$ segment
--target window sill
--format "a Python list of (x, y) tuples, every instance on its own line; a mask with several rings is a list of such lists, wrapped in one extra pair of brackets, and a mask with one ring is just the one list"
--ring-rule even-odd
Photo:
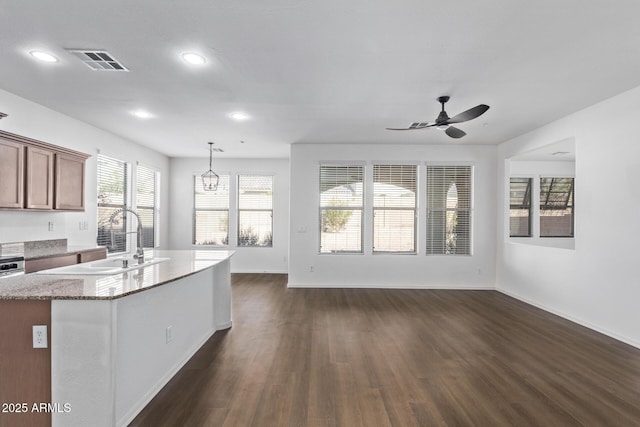
[(553, 248), (575, 250), (575, 238), (569, 237), (552, 237), (554, 238), (546, 237), (542, 238), (538, 237), (510, 237), (507, 239), (507, 243), (522, 244), (534, 246), (546, 247)]

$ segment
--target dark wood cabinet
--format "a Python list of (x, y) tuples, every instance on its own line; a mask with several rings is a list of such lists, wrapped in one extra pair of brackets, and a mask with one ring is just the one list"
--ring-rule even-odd
[(0, 131), (0, 209), (11, 209), (83, 211), (85, 207), (84, 193), (85, 187), (85, 161), (90, 156), (86, 154), (7, 132)]
[(29, 273), (81, 263), (94, 261), (107, 258), (106, 248), (102, 247), (100, 248), (92, 249), (76, 253), (51, 255), (39, 258), (31, 259), (27, 259), (25, 262), (25, 272)]

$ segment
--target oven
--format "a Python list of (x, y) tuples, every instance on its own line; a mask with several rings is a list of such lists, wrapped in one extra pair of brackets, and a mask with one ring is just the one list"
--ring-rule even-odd
[(0, 256), (0, 278), (13, 277), (19, 275), (24, 274), (24, 256)]

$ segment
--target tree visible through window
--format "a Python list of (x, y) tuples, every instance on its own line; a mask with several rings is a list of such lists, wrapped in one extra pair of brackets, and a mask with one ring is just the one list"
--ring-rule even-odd
[(97, 245), (106, 246), (109, 253), (120, 252), (127, 252), (129, 248), (129, 240), (126, 233), (127, 229), (127, 216), (118, 218), (113, 224), (113, 241), (111, 230), (110, 218), (113, 213), (120, 209), (128, 207), (129, 195), (129, 167), (127, 163), (98, 153), (97, 160), (97, 222), (98, 226), (97, 235)]
[(362, 218), (363, 208), (364, 166), (360, 165), (320, 165), (320, 253), (362, 253)]
[(272, 247), (273, 241), (273, 176), (251, 175), (238, 175), (238, 246)]
[(225, 246), (229, 244), (229, 175), (221, 175), (219, 181), (218, 187), (216, 191), (205, 191), (200, 176), (194, 176), (194, 222), (193, 245)]

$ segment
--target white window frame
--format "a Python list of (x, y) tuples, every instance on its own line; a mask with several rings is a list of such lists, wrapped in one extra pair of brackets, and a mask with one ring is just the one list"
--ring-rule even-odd
[[(97, 157), (96, 178), (97, 200), (97, 215), (99, 215), (100, 207), (106, 207), (116, 209), (131, 208), (132, 169), (130, 163), (112, 156), (102, 154), (98, 152)], [(100, 168), (100, 163), (102, 158), (108, 159), (109, 161), (121, 163), (124, 172), (123, 193), (123, 203), (105, 203), (100, 201), (101, 194), (100, 187), (101, 183)], [(115, 228), (125, 231), (114, 231), (113, 236), (124, 235), (124, 250), (118, 250), (111, 240), (111, 226), (107, 218), (97, 218), (98, 229), (96, 239), (98, 246), (107, 246), (107, 251), (109, 255), (127, 253), (131, 250), (131, 238), (130, 240), (131, 225), (127, 222), (128, 215), (118, 217), (119, 220), (124, 221), (124, 226)], [(101, 227), (104, 233), (108, 233), (110, 236), (104, 236), (101, 240), (100, 235)]]
[[(273, 248), (274, 210), (274, 194), (275, 178), (273, 174), (243, 173), (238, 173), (236, 179), (237, 183), (237, 187), (236, 191), (237, 195), (236, 202), (237, 206), (236, 210), (237, 224), (237, 231), (236, 235), (237, 241), (236, 246), (244, 248), (250, 247), (257, 248)], [(243, 232), (241, 220), (241, 214), (244, 212), (269, 212), (271, 219), (271, 231), (270, 229), (271, 239), (267, 244), (259, 244), (262, 240), (258, 240), (254, 245), (245, 244), (241, 244), (241, 233)], [(257, 208), (241, 208), (242, 200), (241, 189), (242, 191), (241, 181), (243, 177), (253, 177), (270, 178), (271, 182), (271, 209)]]
[[(230, 222), (231, 218), (230, 212), (231, 200), (231, 178), (230, 174), (219, 174), (220, 179), (218, 189), (224, 186), (226, 180), (227, 190), (227, 204), (226, 208), (198, 208), (196, 205), (196, 193), (198, 184), (202, 187), (201, 175), (193, 175), (192, 188), (192, 194), (193, 198), (192, 205), (192, 237), (191, 244), (195, 247), (228, 247), (231, 234), (231, 226)], [(197, 219), (197, 212), (227, 212), (227, 229), (226, 244), (224, 241), (220, 244), (214, 244), (196, 243), (196, 238), (198, 226)]]
[(540, 238), (545, 239), (567, 238), (572, 239), (575, 237), (575, 177), (561, 176), (546, 174), (538, 176), (538, 200), (542, 195), (542, 179), (551, 179), (553, 183), (553, 179), (571, 179), (571, 187), (569, 197), (571, 200), (571, 235), (542, 235), (542, 223), (543, 217), (542, 212), (547, 209), (544, 209), (541, 200), (538, 204), (538, 229)]
[[(361, 255), (364, 254), (364, 237), (365, 211), (365, 203), (367, 187), (366, 182), (366, 166), (364, 162), (351, 162), (347, 163), (325, 162), (321, 162), (318, 169), (318, 185), (319, 195), (318, 204), (319, 208), (318, 225), (318, 253), (322, 255), (333, 255), (338, 254), (342, 255), (351, 254)], [(362, 201), (359, 207), (355, 206), (339, 206), (323, 205), (322, 200), (323, 190), (322, 171), (324, 167), (329, 168), (359, 168), (362, 179)], [(323, 251), (322, 245), (323, 243), (323, 213), (327, 211), (360, 211), (360, 250), (341, 250)]]
[[(508, 214), (508, 236), (511, 238), (532, 238), (534, 231), (534, 227), (533, 223), (534, 215), (534, 188), (536, 188), (533, 177), (529, 176), (510, 176), (509, 181)], [(511, 235), (511, 209), (528, 209), (528, 223), (529, 235)], [(511, 205), (511, 182), (513, 179), (528, 180), (528, 206), (526, 202), (521, 205)], [(523, 199), (523, 203), (527, 201)], [(527, 195), (525, 192), (525, 198)]]
[[(418, 193), (419, 171), (418, 165), (414, 164), (398, 163), (376, 163), (373, 164), (373, 171), (371, 189), (372, 187), (371, 220), (371, 227), (372, 239), (371, 246), (373, 254), (404, 254), (413, 255), (417, 254), (417, 228)], [(376, 179), (376, 169), (385, 167), (390, 167), (401, 168), (410, 167), (414, 169), (413, 183), (414, 187), (414, 192), (413, 207), (397, 206), (376, 206), (375, 189), (376, 183), (385, 183)], [(388, 211), (408, 211), (412, 212), (413, 223), (412, 244), (412, 249), (408, 250), (391, 250), (376, 248), (375, 244), (376, 240), (376, 222), (375, 218), (377, 212), (385, 212)]]
[[(160, 180), (161, 178), (160, 171), (155, 168), (136, 162), (135, 187), (135, 197), (132, 199), (135, 201), (134, 210), (140, 214), (140, 210), (151, 210), (153, 214), (153, 246), (145, 246), (145, 242), (143, 238), (143, 247), (151, 248), (155, 248), (159, 247), (159, 231), (160, 195)], [(138, 194), (140, 175), (140, 169), (145, 169), (153, 175), (153, 206), (141, 206), (139, 203)]]
[[(424, 191), (426, 195), (425, 201), (426, 205), (426, 256), (473, 256), (474, 205), (475, 169), (475, 165), (463, 162), (456, 162), (454, 163), (427, 163), (425, 173), (425, 187)], [(429, 172), (430, 168), (469, 168), (469, 207), (465, 208), (449, 208), (447, 207), (431, 206), (429, 200), (431, 191), (432, 193)], [(434, 252), (433, 245), (429, 243), (435, 239), (432, 235), (429, 224), (430, 216), (434, 215), (442, 211), (446, 220), (446, 212), (468, 212), (468, 242), (467, 251), (459, 252), (457, 250), (453, 253), (447, 253), (446, 246), (442, 252)], [(444, 229), (436, 231), (443, 234), (446, 233), (446, 223)]]
[[(574, 249), (575, 229), (575, 185), (576, 179), (574, 174), (552, 173), (515, 173), (509, 175), (505, 180), (505, 203), (506, 207), (505, 212), (505, 241), (566, 249)], [(557, 236), (541, 237), (540, 228), (540, 186), (541, 178), (569, 178), (573, 179), (573, 236)], [(509, 210), (510, 206), (509, 194), (511, 178), (532, 178), (532, 184), (531, 231), (531, 236), (527, 237), (523, 236), (510, 236), (509, 220), (510, 214)]]

